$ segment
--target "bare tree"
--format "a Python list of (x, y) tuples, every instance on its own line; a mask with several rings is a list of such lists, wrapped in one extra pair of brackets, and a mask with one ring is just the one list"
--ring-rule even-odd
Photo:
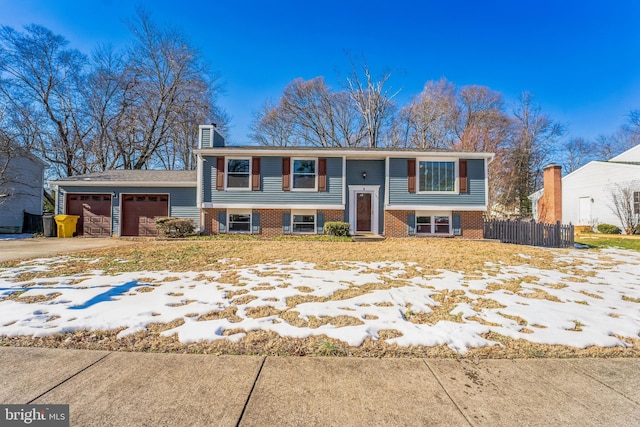
[(618, 217), (626, 234), (634, 234), (636, 228), (640, 222), (640, 181), (633, 181), (622, 184), (614, 184), (610, 189), (609, 193), (610, 199), (610, 203), (609, 207), (614, 214)]
[(591, 160), (595, 160), (594, 155), (595, 150), (594, 143), (581, 137), (576, 138), (571, 138), (561, 146), (562, 169), (565, 174), (568, 174), (576, 170), (586, 164)]
[(367, 146), (373, 148), (384, 145), (379, 141), (385, 127), (391, 124), (395, 106), (392, 100), (400, 91), (392, 92), (391, 89), (385, 87), (391, 75), (389, 72), (385, 72), (377, 79), (373, 77), (370, 69), (364, 60), (357, 67), (352, 60), (352, 69), (350, 75), (347, 79), (347, 84), (348, 90), (356, 108), (359, 112), (365, 125), (365, 129), (367, 138)]
[(489, 192), (487, 200), (491, 215), (509, 212), (512, 207), (508, 205), (503, 205), (505, 188), (508, 184), (508, 170), (510, 166), (505, 157), (506, 145), (511, 123), (510, 119), (504, 110), (503, 98), (501, 94), (487, 87), (474, 85), (461, 88), (457, 97), (457, 107), (455, 111), (455, 132), (458, 139), (452, 147), (462, 151), (478, 151), (495, 153), (495, 157), (488, 168), (489, 175), (488, 180)]
[(37, 129), (38, 136), (30, 142), (36, 144), (40, 154), (55, 167), (58, 173), (65, 176), (86, 172), (88, 168), (85, 160), (86, 142), (92, 126), (84, 100), (83, 91), (86, 86), (84, 68), (87, 60), (79, 51), (67, 48), (68, 43), (62, 36), (56, 35), (44, 27), (36, 25), (28, 25), (22, 33), (4, 25), (0, 30), (0, 77), (3, 81), (0, 85), (0, 95), (13, 112), (13, 117), (24, 117), (23, 128), (27, 128), (30, 133)]
[(364, 137), (363, 126), (358, 114), (348, 93), (344, 92), (334, 92), (328, 87), (321, 76), (310, 80), (296, 79), (287, 85), (280, 100), (277, 104), (265, 103), (260, 111), (256, 114), (251, 127), (252, 132), (250, 136), (253, 140), (263, 145), (285, 146), (290, 145), (297, 145), (323, 147), (350, 147), (360, 145)]
[(423, 149), (445, 149), (450, 147), (453, 142), (455, 133), (456, 101), (455, 86), (444, 79), (435, 82), (431, 81), (426, 83), (422, 92), (413, 98), (409, 105), (403, 107), (394, 122), (392, 141), (393, 146)]
[(554, 146), (564, 131), (563, 125), (552, 120), (548, 115), (543, 113), (541, 108), (534, 100), (534, 96), (527, 92), (523, 92), (517, 105), (513, 110), (513, 114), (510, 143), (506, 155), (507, 162), (510, 166), (508, 180), (503, 192), (503, 204), (508, 204), (508, 201), (517, 201), (520, 214), (529, 214), (531, 210), (531, 202), (527, 196), (542, 186), (542, 170), (549, 162), (551, 152)]
[(208, 117), (223, 127), (226, 125), (225, 117), (221, 117), (215, 109), (215, 104), (212, 99), (219, 88), (216, 83), (217, 77), (210, 72), (197, 51), (190, 45), (182, 34), (176, 31), (157, 27), (144, 11), (139, 11), (136, 19), (129, 26), (135, 38), (129, 50), (127, 62), (124, 72), (123, 84), (126, 91), (123, 100), (128, 105), (114, 127), (113, 138), (116, 144), (118, 161), (116, 166), (128, 169), (139, 169), (157, 166), (168, 166), (163, 162), (164, 156), (156, 156), (160, 152), (174, 152), (177, 144), (183, 143), (183, 140), (172, 133), (187, 122), (193, 123), (194, 119)]
[(249, 136), (251, 140), (261, 145), (272, 146), (288, 146), (293, 144), (293, 128), (295, 125), (286, 115), (280, 105), (275, 105), (266, 101), (258, 112), (254, 113), (254, 118), (250, 126), (250, 132)]

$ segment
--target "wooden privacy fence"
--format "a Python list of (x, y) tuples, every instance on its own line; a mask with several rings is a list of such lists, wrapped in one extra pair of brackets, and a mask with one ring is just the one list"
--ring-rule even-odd
[(574, 243), (574, 225), (564, 225), (559, 222), (552, 224), (538, 223), (534, 221), (486, 220), (484, 223), (484, 238), (499, 240), (504, 243), (559, 248), (573, 247)]

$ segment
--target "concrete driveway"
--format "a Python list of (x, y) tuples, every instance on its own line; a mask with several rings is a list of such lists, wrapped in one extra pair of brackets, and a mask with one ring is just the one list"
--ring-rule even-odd
[(135, 241), (112, 238), (27, 238), (29, 239), (7, 240), (0, 240), (0, 262), (42, 257), (80, 252), (91, 249), (128, 245), (135, 243)]

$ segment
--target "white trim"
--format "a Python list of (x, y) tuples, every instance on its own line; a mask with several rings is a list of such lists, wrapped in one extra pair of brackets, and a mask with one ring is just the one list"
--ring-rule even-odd
[(214, 126), (210, 124), (211, 125), (199, 125), (198, 142), (198, 149), (203, 149), (202, 144), (202, 130), (205, 129), (209, 129), (210, 131), (210, 143), (212, 148), (215, 136), (214, 131), (215, 127)]
[(357, 193), (368, 193), (372, 194), (371, 213), (372, 217), (371, 224), (371, 233), (375, 234), (379, 234), (379, 208), (380, 204), (379, 199), (380, 185), (349, 185), (349, 216), (350, 232), (354, 234), (359, 231), (357, 229), (357, 221), (356, 208), (357, 210), (356, 197)]
[[(252, 157), (227, 156), (224, 163), (225, 164), (224, 177), (224, 191), (234, 192), (239, 191), (252, 191), (252, 165), (253, 161)], [(228, 163), (231, 160), (249, 160), (248, 181), (248, 187), (228, 187), (229, 170)]]
[[(451, 158), (444, 157), (435, 159), (430, 157), (420, 157), (416, 159), (416, 194), (459, 194), (459, 159), (451, 157)], [(454, 164), (454, 186), (453, 190), (449, 191), (420, 190), (420, 162), (450, 162)]]
[(384, 209), (393, 211), (394, 210), (407, 210), (422, 211), (429, 210), (450, 211), (487, 211), (487, 205), (460, 206), (450, 205), (426, 205), (385, 205)]
[(218, 203), (206, 202), (202, 204), (201, 208), (237, 209), (275, 209), (292, 210), (296, 209), (303, 210), (344, 210), (346, 205), (338, 204), (333, 205), (319, 204), (275, 204), (253, 203)]
[[(318, 177), (319, 173), (318, 166), (319, 166), (318, 157), (290, 157), (290, 172), (289, 177), (290, 181), (289, 184), (290, 191), (295, 192), (318, 192)], [(296, 160), (311, 160), (315, 162), (314, 169), (315, 171), (314, 176), (315, 180), (314, 188), (294, 188), (294, 174), (295, 176), (294, 165)]]
[(85, 186), (108, 187), (114, 188), (121, 187), (155, 188), (158, 187), (197, 187), (197, 181), (179, 182), (174, 181), (170, 182), (144, 181), (94, 181), (88, 180), (78, 181), (66, 180), (64, 181), (48, 181), (48, 184), (61, 187), (78, 187)]
[(384, 203), (385, 207), (389, 202), (390, 192), (390, 157), (388, 156), (386, 157), (385, 158), (385, 186)]
[(203, 176), (204, 170), (203, 172), (204, 162), (202, 156), (198, 155), (197, 158), (197, 175), (196, 192), (197, 190), (196, 197), (196, 206), (200, 206), (202, 204), (203, 194)]
[(343, 156), (342, 159), (342, 205), (346, 205), (347, 192), (346, 177), (346, 156)]
[[(292, 209), (290, 213), (290, 226), (291, 234), (300, 235), (298, 234), (304, 235), (317, 234), (317, 210), (313, 209), (298, 209), (294, 210)], [(313, 232), (294, 232), (294, 215), (311, 215), (314, 217), (313, 228)]]
[[(371, 151), (367, 150), (341, 149), (331, 150), (333, 149), (304, 149), (289, 147), (285, 149), (245, 147), (230, 147), (217, 147), (209, 149), (200, 149), (194, 150), (194, 154), (200, 154), (208, 156), (227, 156), (231, 155), (273, 157), (344, 157), (351, 159), (383, 159), (388, 156), (394, 158), (413, 158), (426, 156), (424, 151), (380, 150)], [(452, 152), (448, 151), (436, 152), (428, 152), (429, 157), (436, 158), (444, 158), (451, 157), (467, 159), (493, 159), (495, 153), (475, 152)]]
[[(421, 210), (417, 210), (414, 212), (415, 218), (415, 235), (432, 235), (436, 236), (441, 235), (453, 235), (453, 215), (452, 211)], [(449, 218), (449, 231), (446, 233), (435, 233), (435, 223), (434, 216), (445, 216)], [(427, 216), (431, 217), (431, 232), (427, 233), (418, 233), (418, 224), (417, 220), (418, 216)]]
[[(252, 222), (253, 218), (253, 213), (251, 210), (243, 209), (226, 209), (226, 229), (225, 233), (230, 234), (252, 234), (253, 226)], [(243, 215), (248, 214), (249, 218), (249, 231), (230, 231), (230, 215), (234, 215), (232, 214)]]

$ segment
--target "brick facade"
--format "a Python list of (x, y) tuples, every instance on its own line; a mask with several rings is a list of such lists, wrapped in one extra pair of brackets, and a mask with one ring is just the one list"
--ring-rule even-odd
[(454, 211), (453, 214), (459, 214), (461, 221), (462, 238), (467, 239), (483, 239), (483, 213), (480, 211), (462, 211), (460, 212)]
[(208, 235), (219, 234), (218, 215), (219, 212), (224, 212), (224, 209), (216, 209), (208, 208), (206, 209), (202, 209), (203, 215), (203, 234)]
[(260, 212), (260, 236), (267, 238), (271, 238), (283, 235), (283, 213), (287, 211), (280, 209), (256, 209), (252, 212)]
[[(283, 235), (283, 213), (292, 211), (281, 209), (252, 209), (252, 213), (256, 212), (260, 214), (260, 236), (266, 238), (272, 238)], [(203, 234), (208, 235), (219, 234), (219, 229), (218, 218), (219, 212), (226, 212), (226, 209), (213, 209), (210, 208), (202, 210), (204, 215), (203, 224)], [(344, 210), (317, 210), (317, 213), (324, 213), (324, 218), (325, 222), (336, 221), (344, 221)]]
[(387, 237), (408, 237), (408, 221), (409, 211), (401, 211), (385, 210), (384, 215), (384, 235)]
[[(405, 237), (453, 237), (449, 235), (409, 235), (408, 218), (413, 211), (400, 211), (386, 210), (384, 216), (384, 233), (386, 237), (398, 238)], [(462, 234), (461, 236), (455, 236), (456, 238), (473, 239), (483, 239), (483, 217), (481, 211), (463, 212), (454, 211), (452, 214), (460, 214)]]

